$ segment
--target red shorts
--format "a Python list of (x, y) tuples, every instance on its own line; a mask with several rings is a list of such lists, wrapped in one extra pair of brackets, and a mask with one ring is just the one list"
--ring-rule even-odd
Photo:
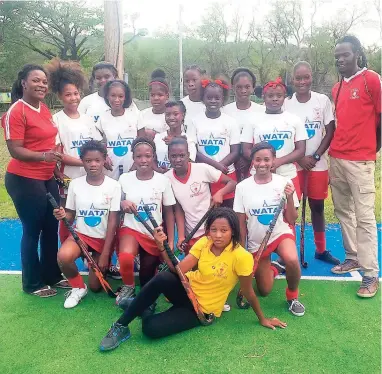
[(86, 244), (92, 249), (99, 253), (102, 253), (103, 248), (105, 241), (104, 239), (98, 238), (93, 238), (83, 234), (77, 232), (78, 235), (82, 241)]
[(327, 198), (328, 194), (328, 189), (329, 179), (328, 170), (322, 171), (311, 171), (299, 170), (298, 173), (299, 182), (302, 190), (304, 187), (304, 182), (305, 174), (307, 177), (307, 197), (317, 200), (323, 200)]
[[(226, 185), (219, 180), (218, 182), (210, 184), (211, 194), (212, 196), (218, 191), (226, 186)], [(224, 195), (223, 200), (232, 199), (233, 199), (235, 195), (235, 191), (231, 192), (231, 193)], [(230, 174), (227, 174), (227, 176), (231, 179), (235, 181), (237, 181), (236, 171)]]
[(301, 189), (298, 175), (292, 179), (291, 180), (295, 189), (296, 194), (299, 201), (300, 201), (302, 196), (302, 192)]
[(124, 236), (127, 235), (133, 236), (137, 241), (142, 248), (148, 253), (154, 256), (160, 256), (160, 253), (158, 248), (154, 239), (152, 239), (146, 235), (135, 230), (131, 229), (127, 227), (121, 227), (118, 231), (118, 237), (119, 239)]
[[(271, 255), (278, 247), (283, 240), (287, 239), (291, 239), (295, 242), (295, 238), (293, 234), (287, 233), (285, 234), (283, 234), (274, 241), (267, 246), (263, 252), (261, 256), (261, 258), (265, 258)], [(253, 252), (255, 253), (252, 253), (253, 257), (255, 258), (257, 252)]]

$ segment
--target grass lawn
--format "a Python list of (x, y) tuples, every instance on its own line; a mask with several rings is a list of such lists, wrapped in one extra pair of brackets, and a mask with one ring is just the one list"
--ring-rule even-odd
[[(20, 276), (4, 276), (0, 277), (0, 313), (1, 317), (0, 332), (0, 361), (1, 373), (106, 373), (300, 373), (360, 373), (375, 374), (380, 373), (381, 355), (380, 339), (381, 335), (381, 293), (373, 299), (367, 300), (358, 299), (355, 294), (359, 282), (302, 281), (301, 288), (302, 292), (300, 300), (305, 303), (307, 312), (303, 318), (295, 317), (287, 312), (284, 297), (285, 280), (277, 280), (272, 295), (260, 300), (266, 316), (276, 316), (288, 323), (287, 329), (274, 331), (263, 328), (256, 321), (256, 317), (251, 310), (240, 310), (235, 307), (232, 293), (230, 299), (232, 309), (210, 327), (202, 327), (157, 341), (150, 340), (141, 334), (141, 321), (137, 320), (131, 324), (132, 337), (114, 352), (104, 353), (98, 352), (98, 345), (110, 325), (120, 314), (112, 299), (108, 298), (105, 293), (95, 295), (90, 293), (79, 306), (71, 310), (63, 309), (64, 291), (56, 297), (44, 300), (21, 293)], [(162, 301), (159, 309), (167, 308), (166, 302)]]

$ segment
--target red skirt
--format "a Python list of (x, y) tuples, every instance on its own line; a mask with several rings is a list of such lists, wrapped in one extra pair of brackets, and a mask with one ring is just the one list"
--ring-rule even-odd
[[(223, 183), (219, 180), (218, 182), (210, 184), (211, 194), (212, 196), (218, 191), (226, 186), (227, 185)], [(233, 199), (235, 195), (235, 191), (231, 192), (231, 193), (224, 195), (223, 200)], [(237, 182), (237, 178), (236, 171), (235, 171), (232, 173), (227, 175), (229, 178)]]
[(135, 230), (131, 229), (127, 227), (121, 227), (118, 231), (118, 235), (119, 239), (124, 236), (127, 235), (133, 236), (137, 241), (142, 248), (148, 253), (154, 256), (160, 256), (160, 253), (155, 241), (155, 240), (150, 238), (146, 235)]
[(100, 238), (93, 238), (83, 234), (77, 232), (78, 235), (82, 241), (86, 244), (92, 249), (101, 254), (104, 246), (105, 240)]
[[(283, 234), (274, 241), (267, 246), (263, 252), (261, 256), (261, 258), (265, 258), (271, 255), (277, 248), (283, 240), (287, 239), (291, 239), (295, 242), (295, 238), (293, 234), (287, 233), (288, 234)], [(255, 257), (257, 252), (253, 252), (253, 257)]]

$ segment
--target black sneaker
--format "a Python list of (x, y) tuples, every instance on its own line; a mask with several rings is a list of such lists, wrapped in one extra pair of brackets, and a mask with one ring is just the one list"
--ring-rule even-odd
[(158, 304), (154, 303), (152, 305), (147, 308), (142, 312), (141, 317), (143, 319), (154, 314), (155, 314), (156, 306)]
[(123, 299), (130, 298), (134, 298), (135, 296), (135, 287), (133, 286), (123, 285), (116, 299), (116, 305), (119, 306), (119, 305)]
[(305, 313), (305, 308), (303, 304), (297, 299), (287, 300), (289, 307), (290, 308), (288, 308), (291, 313), (296, 316), (303, 316)]
[(278, 271), (278, 272), (280, 275), (285, 274), (285, 265), (282, 259), (280, 257), (276, 260), (271, 262), (271, 266), (272, 264)]
[(327, 250), (325, 250), (325, 251), (321, 253), (315, 252), (315, 259), (331, 264), (336, 265), (340, 264), (340, 260), (335, 257)]
[(122, 279), (121, 275), (117, 267), (113, 265), (111, 265), (108, 270), (107, 272), (107, 276), (113, 279), (119, 280)]
[(107, 351), (112, 350), (116, 348), (122, 343), (128, 339), (130, 338), (131, 334), (128, 326), (124, 326), (116, 322), (111, 327), (106, 336), (101, 341), (99, 349), (102, 351)]

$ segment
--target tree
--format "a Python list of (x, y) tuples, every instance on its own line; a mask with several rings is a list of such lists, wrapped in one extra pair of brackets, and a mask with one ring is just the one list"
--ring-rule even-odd
[[(54, 2), (50, 1), (26, 2), (18, 2), (1, 2), (1, 14), (4, 19), (2, 23), (4, 41), (10, 44), (15, 44), (29, 49), (49, 59), (56, 57), (65, 60), (81, 60), (91, 51), (85, 46), (87, 38), (98, 33), (102, 22), (102, 14), (99, 8), (84, 8), (85, 1), (73, 2)], [(6, 32), (6, 27), (18, 27), (18, 32)]]

